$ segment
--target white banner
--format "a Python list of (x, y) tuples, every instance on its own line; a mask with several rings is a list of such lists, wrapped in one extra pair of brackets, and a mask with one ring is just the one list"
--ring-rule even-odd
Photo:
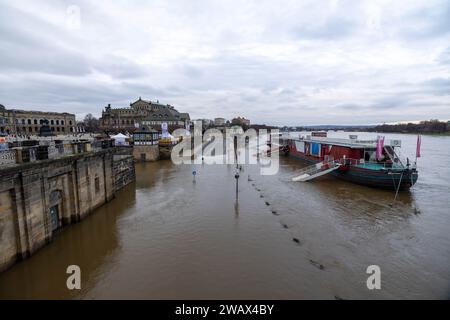
[(296, 150), (299, 152), (304, 153), (305, 151), (305, 143), (302, 141), (295, 141)]
[(161, 124), (162, 134), (162, 138), (167, 138), (169, 137), (168, 128), (168, 124), (165, 122)]

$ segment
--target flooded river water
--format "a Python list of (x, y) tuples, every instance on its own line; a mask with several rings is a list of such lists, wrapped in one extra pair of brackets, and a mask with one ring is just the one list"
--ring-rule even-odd
[[(108, 298), (167, 299), (317, 299), (450, 298), (450, 137), (423, 136), (422, 141), (422, 157), (418, 163), (419, 181), (410, 192), (402, 192), (394, 203), (394, 193), (356, 185), (329, 177), (307, 183), (291, 182), (290, 179), (303, 164), (291, 158), (280, 158), (280, 172), (274, 176), (260, 176), (257, 166), (243, 166), (236, 197), (235, 167), (231, 165), (173, 165), (170, 160), (136, 165), (137, 181), (120, 192), (113, 201), (100, 208), (82, 222), (62, 230), (51, 243), (33, 256), (0, 275), (0, 298), (47, 298), (104, 299)], [(66, 289), (66, 267), (73, 264), (81, 266), (82, 288), (79, 292)], [(382, 290), (368, 290), (366, 268), (370, 265), (380, 265)], [(417, 136), (386, 134), (386, 139), (402, 139), (404, 153), (414, 157)], [(192, 173), (194, 168), (198, 173), (194, 183)], [(375, 134), (359, 134), (370, 138)]]

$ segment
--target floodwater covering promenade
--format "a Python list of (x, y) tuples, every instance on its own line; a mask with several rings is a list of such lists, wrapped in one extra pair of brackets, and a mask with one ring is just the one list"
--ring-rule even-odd
[[(175, 165), (170, 161), (136, 164), (136, 180), (117, 193), (115, 198), (78, 223), (57, 234), (51, 243), (29, 258), (0, 275), (0, 298), (50, 298), (101, 299), (105, 298), (190, 299), (206, 298), (211, 299), (291, 299), (314, 298), (336, 299), (397, 298), (450, 298), (450, 218), (449, 179), (450, 137), (422, 136), (422, 156), (418, 164), (420, 180), (410, 192), (401, 193), (395, 203), (393, 192), (369, 188), (328, 177), (309, 183), (297, 183), (289, 180), (303, 164), (293, 159), (281, 157), (279, 174), (272, 176), (261, 176), (257, 165), (245, 165), (241, 172), (236, 196), (235, 165)], [(82, 271), (82, 290), (69, 291), (66, 286), (66, 267), (73, 264), (79, 265)], [(366, 286), (368, 265), (380, 265), (383, 289), (370, 291)], [(402, 139), (404, 153), (414, 155), (416, 135), (386, 135), (386, 139)], [(195, 183), (192, 174), (194, 169), (197, 173)]]

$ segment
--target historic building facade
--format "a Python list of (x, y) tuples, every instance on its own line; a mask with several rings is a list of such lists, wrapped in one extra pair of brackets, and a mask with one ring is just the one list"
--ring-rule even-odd
[(215, 118), (214, 121), (214, 125), (217, 126), (224, 126), (226, 123), (226, 119), (222, 118), (218, 117), (220, 118)]
[(56, 134), (69, 134), (73, 132), (76, 125), (75, 116), (74, 114), (53, 112), (30, 111), (11, 109), (7, 109), (2, 105), (0, 105), (0, 132), (8, 134), (23, 134), (32, 135), (39, 134), (41, 126), (45, 120), (47, 120), (52, 131)]
[(245, 126), (250, 126), (250, 120), (243, 117), (235, 117), (237, 118), (233, 118), (231, 123), (234, 125)]
[(162, 123), (167, 123), (170, 131), (179, 128), (183, 128), (190, 123), (190, 118), (188, 113), (181, 113), (172, 106), (159, 103), (159, 101), (155, 102), (140, 99), (130, 104), (130, 107), (126, 108), (112, 108), (110, 104), (103, 110), (101, 119), (100, 120), (100, 128), (104, 131), (125, 131), (132, 132), (137, 128), (144, 126), (150, 126), (158, 130), (160, 130)]

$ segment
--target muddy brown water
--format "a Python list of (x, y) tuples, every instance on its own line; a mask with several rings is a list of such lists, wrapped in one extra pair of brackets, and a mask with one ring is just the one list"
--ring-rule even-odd
[[(423, 136), (423, 157), (419, 161), (420, 180), (410, 192), (402, 192), (394, 204), (394, 193), (351, 184), (328, 176), (308, 183), (291, 182), (290, 178), (304, 165), (291, 158), (280, 158), (280, 172), (274, 176), (260, 176), (258, 166), (244, 166), (239, 182), (239, 192), (236, 200), (235, 168), (231, 165), (192, 165), (175, 166), (169, 161), (136, 165), (137, 181), (120, 192), (114, 200), (97, 210), (85, 220), (61, 231), (52, 242), (33, 256), (0, 275), (0, 298), (112, 299), (306, 299), (375, 299), (450, 298), (450, 137)], [(82, 290), (70, 292), (66, 286), (66, 267), (73, 264), (81, 266)], [(370, 265), (380, 265), (382, 286), (381, 290), (368, 291), (366, 268)], [(416, 137), (412, 135), (386, 135), (387, 138), (401, 138), (405, 152), (414, 155)], [(192, 174), (194, 168), (198, 172), (194, 184)], [(375, 136), (361, 132), (361, 136)]]

